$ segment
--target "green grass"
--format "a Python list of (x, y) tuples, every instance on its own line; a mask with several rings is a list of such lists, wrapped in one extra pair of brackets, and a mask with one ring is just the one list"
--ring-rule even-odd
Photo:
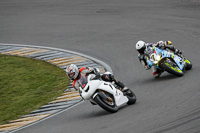
[(28, 114), (32, 111), (37, 109), (41, 106), (51, 101), (55, 100), (55, 98), (62, 94), (69, 84), (69, 80), (63, 70), (55, 66), (45, 62), (28, 58), (13, 56), (4, 55), (0, 55), (0, 124), (4, 124), (11, 120), (16, 120), (14, 119), (20, 118), (20, 116)]

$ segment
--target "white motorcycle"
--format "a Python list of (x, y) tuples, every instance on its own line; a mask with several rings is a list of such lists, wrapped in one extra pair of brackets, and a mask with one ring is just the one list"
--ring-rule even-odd
[(99, 106), (107, 111), (112, 113), (117, 112), (119, 107), (126, 104), (130, 105), (135, 103), (136, 101), (136, 97), (134, 93), (129, 89), (124, 92), (120, 91), (118, 87), (118, 86), (113, 83), (104, 81), (100, 78), (100, 75), (91, 74), (87, 76), (82, 76), (78, 81), (80, 87), (79, 88), (79, 92), (82, 98), (86, 100), (90, 100), (90, 102), (94, 105), (98, 104)]

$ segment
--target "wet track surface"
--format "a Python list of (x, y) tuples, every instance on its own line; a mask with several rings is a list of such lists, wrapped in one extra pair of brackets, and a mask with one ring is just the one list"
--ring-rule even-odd
[[(92, 106), (89, 102), (85, 102), (58, 115), (24, 129), (16, 131), (20, 133), (61, 133), (65, 132), (70, 133), (84, 132), (91, 133), (97, 132), (100, 133), (120, 132), (128, 133), (132, 132), (139, 133), (158, 133), (162, 132), (177, 133), (196, 133), (200, 132), (200, 87), (199, 88), (200, 70), (199, 55), (200, 47), (199, 43), (200, 29), (200, 4), (199, 0), (112, 0), (80, 0), (37, 0), (33, 1), (29, 0), (10, 0), (8, 1), (0, 1), (0, 43), (9, 43), (35, 45), (54, 47), (76, 51), (93, 57), (103, 61), (111, 67), (115, 76), (118, 80), (122, 81), (136, 93), (138, 100), (135, 105), (122, 107), (117, 113), (111, 114), (96, 106)], [(137, 53), (135, 49), (135, 43), (139, 40), (143, 40), (147, 42), (155, 42), (161, 40), (171, 40), (176, 47), (182, 49), (185, 55), (193, 62), (193, 66), (192, 70), (186, 72), (183, 77), (178, 78), (167, 73), (163, 73), (159, 79), (154, 79), (151, 72), (144, 69), (137, 59)]]

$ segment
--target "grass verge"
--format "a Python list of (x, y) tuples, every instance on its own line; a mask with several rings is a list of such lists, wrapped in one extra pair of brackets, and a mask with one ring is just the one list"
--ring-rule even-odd
[(57, 97), (62, 94), (69, 84), (69, 80), (63, 70), (55, 66), (45, 62), (32, 59), (28, 58), (13, 56), (4, 55), (0, 55), (0, 124), (4, 124), (11, 120), (14, 120), (18, 118), (23, 115), (29, 114), (32, 111), (37, 109), (41, 106), (48, 103), (48, 102), (52, 101)]

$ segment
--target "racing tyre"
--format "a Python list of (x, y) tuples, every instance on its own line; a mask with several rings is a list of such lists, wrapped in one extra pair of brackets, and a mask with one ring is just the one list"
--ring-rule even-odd
[[(115, 103), (116, 102), (112, 102), (112, 103), (109, 101), (107, 101), (102, 98), (98, 95), (96, 95), (94, 99), (95, 102), (102, 108), (109, 112), (114, 113), (118, 111), (118, 108)], [(113, 100), (114, 101), (114, 97)]]
[(185, 62), (185, 68), (186, 70), (190, 70), (192, 68), (192, 64), (190, 60), (186, 59), (184, 60)]
[(167, 60), (162, 63), (162, 67), (168, 72), (174, 75), (179, 77), (183, 76), (183, 71), (179, 69), (179, 67), (173, 62), (169, 60)]
[(123, 93), (125, 94), (123, 95), (128, 96), (126, 97), (130, 100), (127, 102), (128, 105), (135, 104), (135, 103), (137, 99), (135, 94), (129, 89)]

